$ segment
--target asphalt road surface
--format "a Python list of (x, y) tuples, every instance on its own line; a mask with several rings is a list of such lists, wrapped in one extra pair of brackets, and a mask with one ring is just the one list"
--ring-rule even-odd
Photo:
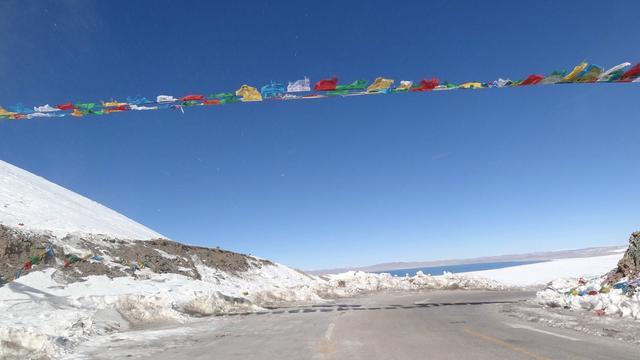
[(269, 310), (265, 313), (206, 318), (184, 325), (134, 331), (96, 338), (83, 345), (71, 358), (104, 359), (138, 358), (147, 359), (212, 359), (241, 360), (362, 359), (398, 360), (429, 359), (536, 359), (640, 359), (640, 347), (610, 338), (594, 336), (572, 330), (546, 327), (535, 323), (521, 321), (503, 311), (505, 304), (531, 298), (532, 292), (460, 291), (426, 291), (418, 293), (382, 293), (341, 300), (334, 304)]

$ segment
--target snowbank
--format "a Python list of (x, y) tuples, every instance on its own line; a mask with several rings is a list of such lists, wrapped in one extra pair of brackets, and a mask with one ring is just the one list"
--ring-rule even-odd
[(435, 277), (419, 273), (413, 277), (395, 277), (388, 274), (375, 274), (360, 272), (350, 272), (323, 277), (310, 276), (282, 265), (276, 264), (252, 268), (244, 273), (232, 275), (200, 264), (197, 269), (203, 276), (200, 281), (178, 274), (156, 274), (147, 269), (137, 272), (136, 277), (119, 277), (111, 279), (106, 276), (89, 276), (80, 282), (66, 283), (60, 271), (52, 268), (33, 272), (0, 288), (0, 344), (0, 357), (57, 357), (70, 352), (80, 343), (95, 335), (125, 330), (132, 326), (190, 321), (192, 315), (209, 315), (262, 310), (264, 306), (271, 306), (325, 302), (337, 297), (351, 296), (366, 292), (385, 290), (450, 289), (501, 289), (502, 285), (494, 281), (449, 274)]
[(98, 203), (55, 184), (31, 173), (0, 160), (0, 224), (27, 229), (51, 232), (56, 236), (61, 238), (69, 233), (78, 232), (93, 234), (102, 234), (120, 238), (145, 240), (149, 239), (164, 238), (162, 235)]
[(562, 279), (555, 280), (548, 285), (546, 289), (538, 292), (536, 298), (538, 303), (544, 306), (567, 308), (565, 309), (591, 311), (600, 316), (608, 315), (615, 316), (627, 317), (640, 320), (640, 292), (635, 292), (633, 288), (628, 286), (624, 281), (612, 287), (608, 286), (601, 286), (605, 278), (599, 277), (595, 277), (585, 280), (584, 278)]
[(418, 271), (415, 276), (411, 277), (406, 276), (404, 277), (393, 276), (387, 273), (376, 274), (359, 271), (351, 271), (332, 275), (327, 275), (328, 281), (326, 291), (337, 296), (351, 296), (365, 292), (371, 292), (385, 290), (409, 290), (432, 289), (504, 289), (505, 286), (495, 281), (479, 278), (474, 278), (463, 275), (447, 273), (440, 276), (435, 276), (425, 275), (422, 271)]
[(568, 278), (584, 276), (599, 276), (608, 272), (615, 267), (620, 258), (620, 254), (616, 250), (616, 254), (594, 257), (561, 259), (538, 263), (517, 266), (498, 269), (463, 273), (471, 277), (478, 277), (495, 280), (506, 285), (523, 287), (548, 284), (551, 281), (560, 278)]

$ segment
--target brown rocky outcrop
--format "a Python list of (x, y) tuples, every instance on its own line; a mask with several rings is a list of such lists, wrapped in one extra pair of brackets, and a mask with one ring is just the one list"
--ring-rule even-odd
[[(55, 258), (47, 258), (29, 271), (41, 270), (53, 267), (62, 271), (60, 275), (70, 282), (77, 281), (89, 275), (106, 275), (110, 277), (130, 276), (134, 274), (129, 264), (141, 264), (157, 273), (176, 273), (198, 279), (202, 277), (198, 270), (198, 266), (205, 266), (233, 274), (244, 272), (250, 269), (272, 264), (267, 260), (257, 259), (246, 255), (220, 249), (187, 245), (165, 239), (142, 241), (119, 239), (98, 235), (72, 235), (59, 239), (45, 233), (40, 234), (0, 225), (0, 286), (14, 279), (17, 270), (32, 256), (36, 256), (44, 251), (48, 245), (52, 245), (55, 251)], [(117, 259), (117, 263), (104, 261), (79, 261), (66, 268), (64, 266), (66, 254), (81, 257), (87, 254), (95, 255), (115, 260)], [(84, 249), (82, 253), (73, 253), (65, 254), (63, 246), (72, 243), (73, 248)]]
[(634, 232), (629, 239), (629, 247), (615, 269), (608, 273), (605, 282), (611, 284), (616, 282), (623, 278), (632, 279), (640, 277), (640, 232)]

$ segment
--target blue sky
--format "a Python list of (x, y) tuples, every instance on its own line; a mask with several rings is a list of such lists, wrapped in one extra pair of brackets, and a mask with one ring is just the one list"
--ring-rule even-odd
[[(444, 92), (280, 103), (272, 102), (187, 110), (186, 114), (169, 111), (124, 113), (111, 116), (0, 123), (0, 158), (96, 200), (176, 240), (254, 254), (305, 269), (370, 264), (380, 262), (455, 258), (625, 243), (629, 233), (639, 228), (640, 86), (606, 84)], [(640, 11), (640, 1), (619, 1), (613, 7), (597, 1), (531, 2), (497, 1), (337, 1), (305, 2), (295, 1), (193, 2), (157, 1), (4, 1), (0, 2), (0, 105), (35, 105), (164, 94), (179, 95), (235, 90), (244, 82), (258, 87), (272, 80), (282, 82), (308, 76), (313, 80), (336, 74), (344, 82), (379, 76), (414, 80), (434, 76), (454, 82), (524, 76), (568, 68), (585, 59), (604, 66), (640, 61), (636, 44), (639, 33), (634, 15)]]

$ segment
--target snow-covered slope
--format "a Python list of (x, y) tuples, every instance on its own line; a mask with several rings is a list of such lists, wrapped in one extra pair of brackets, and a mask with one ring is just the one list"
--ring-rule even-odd
[(31, 173), (0, 160), (0, 224), (32, 230), (45, 230), (50, 231), (58, 237), (62, 237), (69, 233), (78, 232), (94, 234), (102, 234), (120, 238), (145, 240), (165, 237), (160, 234), (102, 205), (44, 179)]

